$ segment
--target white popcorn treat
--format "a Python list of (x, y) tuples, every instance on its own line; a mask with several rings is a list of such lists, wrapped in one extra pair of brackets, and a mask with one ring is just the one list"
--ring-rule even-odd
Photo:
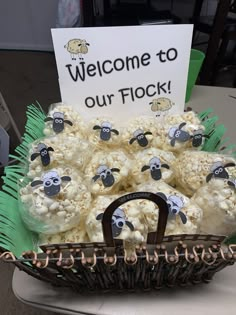
[(33, 178), (39, 176), (44, 172), (52, 168), (56, 168), (62, 166), (74, 166), (77, 170), (82, 171), (87, 162), (91, 155), (92, 150), (91, 145), (87, 141), (74, 137), (61, 134), (60, 135), (54, 136), (48, 138), (40, 139), (32, 143), (31, 147), (29, 151), (29, 170), (27, 175), (29, 178)]
[(200, 149), (203, 145), (205, 140), (204, 135), (205, 127), (202, 125), (200, 120), (194, 112), (191, 111), (176, 115), (178, 114), (169, 115), (165, 116), (161, 123), (158, 125), (158, 129), (153, 141), (153, 146), (165, 150), (179, 153), (185, 149), (189, 148), (194, 149)]
[(128, 176), (130, 168), (130, 161), (123, 151), (119, 150), (115, 151), (109, 150), (104, 150), (95, 153), (85, 168), (84, 175), (87, 185), (93, 194), (108, 194), (113, 193), (118, 190), (122, 183), (122, 181), (126, 180)]
[(227, 177), (228, 172), (231, 172), (236, 168), (228, 165), (234, 165), (235, 161), (232, 157), (220, 154), (210, 152), (198, 151), (189, 151), (191, 150), (182, 152), (174, 162), (173, 167), (177, 184), (180, 185), (188, 196), (192, 196), (197, 189), (198, 189), (213, 177)]
[[(138, 205), (138, 201), (134, 200), (126, 203), (117, 208), (114, 213), (112, 219), (112, 229), (114, 238), (122, 239), (136, 244), (144, 242), (146, 240), (147, 232), (147, 228), (144, 222), (144, 218), (139, 209)], [(86, 221), (86, 227), (89, 238), (91, 242), (103, 242), (103, 237), (101, 220), (104, 212), (111, 202), (122, 195), (112, 195), (110, 196), (98, 196), (93, 202), (91, 209), (92, 209), (88, 215)]]
[(151, 117), (147, 117), (143, 116), (144, 117), (138, 117), (128, 122), (126, 127), (123, 128), (121, 132), (121, 146), (129, 152), (131, 153), (139, 151), (152, 146), (153, 138), (154, 138), (157, 131), (158, 125), (158, 123), (156, 119)]
[[(202, 220), (202, 209), (188, 198), (184, 195), (167, 184), (162, 181), (158, 182), (151, 182), (140, 185), (137, 187), (137, 191), (145, 191), (154, 193), (158, 193), (159, 195), (165, 199), (168, 204), (169, 208), (169, 215), (166, 228), (165, 235), (181, 234), (185, 233), (190, 234), (198, 233), (200, 224)], [(142, 212), (145, 218), (148, 228), (148, 232), (156, 231), (158, 218), (158, 209), (155, 203), (145, 200), (140, 200), (139, 204)]]
[(88, 236), (84, 228), (84, 224), (79, 223), (79, 225), (69, 230), (68, 231), (50, 235), (51, 234), (40, 234), (39, 237), (39, 243), (40, 245), (47, 244), (52, 244), (71, 243), (78, 243), (89, 242)]
[(70, 136), (74, 136), (81, 139), (86, 139), (86, 128), (85, 123), (77, 112), (73, 108), (72, 106), (66, 105), (62, 103), (55, 103), (57, 104), (52, 104), (49, 110), (48, 115), (46, 119), (44, 131), (45, 136), (49, 136), (62, 133)]
[(87, 133), (89, 142), (98, 147), (101, 149), (106, 148), (112, 148), (120, 146), (121, 137), (120, 136), (120, 131), (119, 129), (110, 118), (105, 118), (99, 117), (89, 122), (89, 125)]
[(131, 169), (131, 175), (133, 179), (134, 184), (140, 184), (153, 179), (155, 182), (161, 179), (168, 183), (173, 182), (174, 175), (171, 167), (175, 157), (173, 153), (154, 148), (149, 148), (138, 152), (133, 155), (134, 157)]
[(200, 226), (201, 233), (208, 234), (228, 235), (236, 230), (236, 183), (235, 178), (225, 179), (213, 178), (211, 181), (198, 189), (192, 198), (193, 201), (197, 204), (203, 209), (203, 219)]
[(86, 186), (82, 182), (82, 180), (78, 173), (72, 168), (56, 168), (58, 169), (47, 171), (49, 172), (43, 174), (41, 178), (36, 178), (30, 183), (20, 189), (19, 194), (20, 209), (23, 220), (30, 230), (40, 233), (51, 234), (66, 231), (79, 224), (81, 219), (82, 222), (90, 209), (91, 195)]

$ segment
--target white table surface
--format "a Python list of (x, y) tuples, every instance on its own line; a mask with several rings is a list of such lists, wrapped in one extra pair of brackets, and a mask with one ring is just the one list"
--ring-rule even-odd
[[(55, 288), (48, 284), (35, 279), (23, 272), (16, 269), (13, 276), (12, 286), (15, 294), (21, 301), (30, 305), (65, 314), (128, 315), (145, 315), (154, 314), (163, 315), (178, 314), (185, 315), (190, 314), (213, 315), (231, 315), (236, 314), (236, 265), (229, 267), (218, 273), (210, 284), (202, 284), (185, 288), (180, 288), (164, 289), (156, 293), (130, 294), (113, 294), (82, 296), (70, 290), (63, 288)], [(229, 97), (229, 95), (236, 96), (236, 89), (214, 87), (196, 86), (193, 91), (191, 99), (187, 104), (196, 111), (201, 111), (210, 107), (214, 108), (214, 113), (220, 117), (219, 122), (227, 126), (227, 136), (230, 137), (232, 143), (236, 142), (236, 130), (235, 126), (236, 112), (236, 99)]]

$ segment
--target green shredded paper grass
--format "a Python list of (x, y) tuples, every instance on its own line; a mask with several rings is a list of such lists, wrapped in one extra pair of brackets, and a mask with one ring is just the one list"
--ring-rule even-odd
[[(28, 106), (26, 114), (27, 116), (27, 122), (25, 128), (25, 132), (22, 138), (22, 142), (15, 150), (15, 154), (9, 156), (16, 161), (16, 164), (5, 167), (3, 179), (4, 184), (0, 193), (0, 246), (3, 251), (10, 251), (17, 257), (19, 257), (23, 251), (32, 250), (38, 251), (37, 240), (37, 235), (28, 230), (21, 219), (18, 209), (18, 181), (28, 173), (28, 148), (31, 143), (39, 138), (43, 137), (44, 120), (46, 115), (39, 104), (35, 105), (33, 104)], [(236, 156), (236, 152), (235, 145), (227, 145), (229, 139), (224, 139), (224, 135), (226, 130), (223, 125), (217, 125), (218, 117), (214, 116), (211, 117), (213, 110), (209, 109), (197, 115), (198, 116), (205, 128), (205, 134), (209, 135), (209, 139), (206, 140), (202, 149), (203, 151), (214, 152), (218, 151)]]

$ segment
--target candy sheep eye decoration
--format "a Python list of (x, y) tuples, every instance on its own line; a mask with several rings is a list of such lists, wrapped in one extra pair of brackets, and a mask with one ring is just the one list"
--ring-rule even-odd
[(108, 166), (104, 165), (100, 165), (97, 170), (97, 176), (96, 174), (93, 178), (94, 182), (100, 178), (101, 179), (104, 186), (105, 187), (110, 187), (114, 184), (115, 180), (115, 179), (112, 173), (115, 172), (119, 172), (121, 171), (117, 168), (108, 168)]
[(45, 194), (50, 197), (52, 197), (56, 195), (60, 192), (61, 185), (61, 181), (71, 181), (71, 177), (67, 176), (64, 176), (60, 177), (58, 173), (55, 171), (49, 171), (43, 175), (42, 180), (36, 180), (31, 183), (32, 188), (33, 187), (44, 184), (43, 185)]
[(64, 129), (64, 125), (65, 123), (71, 126), (74, 124), (71, 121), (67, 120), (64, 119), (64, 114), (60, 112), (56, 112), (54, 113), (53, 114), (53, 119), (52, 117), (48, 117), (44, 120), (45, 122), (52, 121), (53, 121), (53, 125), (52, 126), (55, 133), (59, 133), (63, 131)]
[[(112, 216), (112, 231), (113, 237), (118, 237), (121, 233), (124, 226), (126, 225), (131, 229), (129, 230), (134, 231), (134, 227), (132, 223), (126, 220), (124, 211), (120, 208), (117, 208), (114, 212)], [(103, 216), (103, 213), (101, 213), (97, 215), (96, 219), (98, 220), (102, 220)]]
[(198, 147), (202, 145), (203, 138), (209, 138), (209, 136), (208, 135), (204, 135), (203, 132), (203, 130), (201, 129), (197, 130), (195, 130), (193, 134), (193, 135), (190, 136), (190, 137), (192, 140), (192, 146), (194, 147)]
[(137, 141), (140, 146), (142, 147), (146, 147), (148, 144), (148, 138), (147, 140), (146, 135), (151, 135), (153, 134), (149, 131), (148, 131), (144, 133), (144, 131), (140, 129), (138, 129), (133, 133), (134, 137), (129, 141), (129, 145), (130, 144), (132, 145), (134, 141)]
[(43, 166), (46, 166), (50, 164), (50, 156), (49, 152), (55, 150), (51, 147), (47, 147), (44, 143), (39, 143), (37, 147), (37, 151), (39, 151), (34, 153), (31, 155), (31, 161), (33, 161), (38, 157), (40, 156), (41, 157), (41, 161)]
[(215, 162), (212, 166), (210, 170), (211, 170), (211, 173), (207, 175), (206, 180), (206, 182), (208, 182), (213, 178), (228, 179), (229, 177), (229, 175), (226, 169), (228, 167), (232, 167), (236, 166), (235, 163), (228, 163), (224, 165), (219, 161), (220, 162)]
[(168, 218), (173, 220), (176, 215), (179, 215), (181, 220), (183, 224), (186, 224), (187, 220), (187, 219), (186, 215), (180, 210), (184, 207), (184, 202), (182, 198), (178, 196), (174, 195), (171, 195), (167, 197), (164, 193), (160, 192), (158, 192), (157, 195), (164, 199), (167, 203), (169, 210), (169, 214)]
[(171, 140), (170, 142), (171, 146), (175, 147), (175, 143), (176, 141), (181, 142), (185, 142), (189, 140), (190, 138), (190, 134), (187, 132), (183, 130), (180, 130), (187, 124), (184, 122), (180, 124), (179, 127), (171, 127), (169, 130), (168, 135)]
[(227, 184), (235, 189), (236, 189), (236, 178), (230, 178), (227, 183), (229, 183)]
[(151, 176), (154, 180), (158, 180), (162, 178), (161, 168), (163, 167), (164, 168), (169, 169), (169, 166), (166, 164), (161, 164), (160, 158), (154, 157), (149, 161), (149, 165), (144, 165), (141, 170), (143, 172), (149, 169), (150, 169)]
[(93, 127), (93, 130), (100, 130), (100, 139), (104, 141), (106, 141), (110, 140), (111, 136), (111, 133), (113, 133), (117, 135), (119, 135), (119, 133), (116, 129), (112, 129), (112, 126), (110, 122), (104, 122), (100, 125), (102, 126), (96, 125)]

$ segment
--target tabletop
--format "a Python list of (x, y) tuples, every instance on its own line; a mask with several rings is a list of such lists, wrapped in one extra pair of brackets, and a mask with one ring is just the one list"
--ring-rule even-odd
[[(226, 268), (217, 274), (211, 283), (181, 288), (164, 289), (160, 291), (138, 294), (96, 294), (85, 296), (80, 295), (68, 289), (51, 287), (51, 285), (37, 280), (23, 272), (16, 269), (13, 276), (12, 285), (14, 293), (18, 299), (27, 304), (60, 313), (66, 314), (109, 315), (142, 315), (151, 314), (168, 315), (173, 313), (182, 315), (197, 314), (202, 314), (227, 315), (235, 313), (236, 305), (236, 265)], [(191, 100), (186, 104), (198, 112), (206, 109), (212, 107), (215, 115), (219, 115), (219, 122), (227, 126), (227, 131), (226, 136), (230, 137), (232, 143), (236, 143), (235, 139), (236, 133), (235, 127), (236, 107), (236, 89), (230, 88), (225, 88), (201, 86), (195, 86), (193, 90)]]

